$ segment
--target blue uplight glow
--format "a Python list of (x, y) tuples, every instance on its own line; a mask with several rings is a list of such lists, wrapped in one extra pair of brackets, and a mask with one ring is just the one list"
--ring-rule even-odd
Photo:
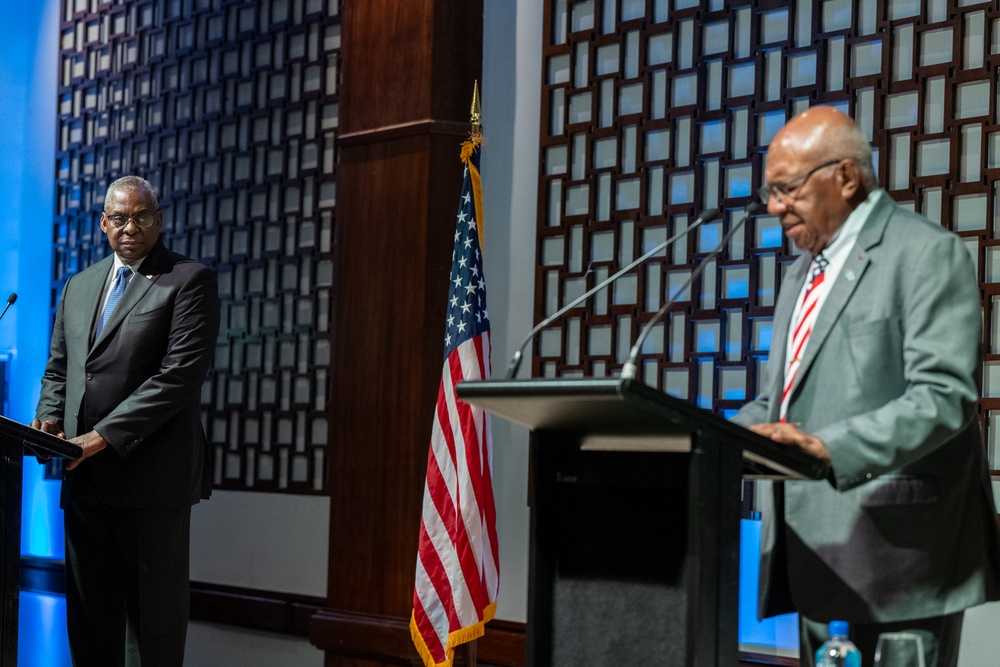
[[(0, 116), (5, 122), (4, 142), (0, 142), (0, 199), (6, 208), (0, 222), (0, 302), (13, 291), (19, 298), (0, 323), (0, 353), (10, 359), (7, 416), (21, 422), (31, 422), (40, 389), (40, 381), (48, 354), (52, 265), (52, 245), (55, 196), (56, 109), (59, 42), (59, 0), (5, 3), (4, 19), (0, 24)], [(20, 596), (18, 664), (24, 667), (65, 667), (71, 663), (66, 643), (65, 600), (62, 596), (22, 591)], [(58, 506), (59, 482), (43, 481), (43, 468), (30, 457), (24, 459), (21, 553), (50, 558), (63, 558), (62, 518)]]
[[(5, 76), (0, 77), (0, 114), (8, 130), (5, 141), (0, 144), (0, 201), (4, 201), (6, 213), (0, 221), (0, 233), (5, 240), (0, 250), (0, 300), (10, 292), (17, 292), (19, 299), (0, 322), (0, 351), (10, 358), (9, 404), (6, 416), (21, 422), (31, 422), (40, 389), (40, 381), (48, 354), (52, 264), (52, 220), (54, 216), (55, 184), (53, 180), (58, 59), (58, 0), (33, 3), (9, 3), (0, 30), (0, 62), (4, 62)], [(58, 506), (58, 482), (42, 481), (42, 468), (30, 457), (24, 460), (21, 551), (37, 556), (63, 558), (62, 524)]]
[(18, 666), (23, 667), (67, 667), (72, 664), (67, 639), (65, 616), (65, 596), (21, 590), (19, 608), (18, 649)]
[(62, 527), (62, 512), (59, 507), (59, 483), (55, 481), (47, 481), (43, 479), (44, 468), (31, 457), (26, 457), (24, 461), (23, 488), (22, 535), (21, 553), (40, 557), (61, 559), (64, 555), (64, 537)]
[(759, 621), (757, 620), (758, 574), (760, 551), (761, 522), (757, 520), (741, 520), (740, 583), (738, 625), (739, 629), (738, 634), (740, 644), (774, 647), (798, 652), (798, 622), (796, 614), (788, 614)]

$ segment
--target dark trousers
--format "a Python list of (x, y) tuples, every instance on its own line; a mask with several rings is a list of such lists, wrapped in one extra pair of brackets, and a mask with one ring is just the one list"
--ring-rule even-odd
[(190, 507), (162, 509), (108, 507), (102, 501), (85, 462), (76, 470), (72, 494), (64, 511), (66, 546), (66, 594), (69, 643), (74, 667), (182, 667), (190, 603), (189, 577)]
[[(878, 636), (882, 633), (912, 631), (921, 636), (924, 651), (926, 667), (957, 667), (964, 611), (949, 615), (889, 623), (860, 624), (850, 623), (849, 638), (858, 648), (861, 654), (863, 667), (871, 667), (874, 663)], [(799, 618), (800, 640), (800, 667), (814, 666), (816, 650), (828, 639), (827, 623), (813, 621), (800, 614)]]

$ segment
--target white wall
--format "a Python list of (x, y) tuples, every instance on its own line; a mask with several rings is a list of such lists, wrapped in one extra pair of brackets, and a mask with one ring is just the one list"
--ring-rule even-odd
[[(491, 324), (493, 376), (502, 377), (518, 344), (532, 326), (533, 308), (538, 168), (543, 3), (533, 0), (485, 0), (482, 97), (485, 146), (482, 159), (483, 193), (486, 219), (484, 256)], [(516, 621), (526, 621), (528, 530), (527, 486), (528, 462), (528, 434), (523, 428), (495, 418), (493, 422), (494, 476), (501, 574), (497, 618)], [(522, 361), (520, 377), (530, 376), (530, 355)]]
[(193, 581), (326, 598), (326, 592), (330, 514), (328, 497), (270, 493), (215, 490), (211, 498), (195, 506), (192, 513), (191, 546), (191, 577)]

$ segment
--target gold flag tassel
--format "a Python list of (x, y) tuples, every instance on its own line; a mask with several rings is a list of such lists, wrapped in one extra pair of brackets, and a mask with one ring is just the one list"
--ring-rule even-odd
[(484, 143), (482, 132), (481, 117), (482, 112), (479, 98), (477, 81), (474, 85), (474, 90), (470, 114), (471, 129), (469, 139), (462, 143), (460, 156), (463, 163), (468, 167), (472, 186), (480, 248), (484, 255), (484, 218), (481, 179), (479, 169), (471, 160), (474, 151)]

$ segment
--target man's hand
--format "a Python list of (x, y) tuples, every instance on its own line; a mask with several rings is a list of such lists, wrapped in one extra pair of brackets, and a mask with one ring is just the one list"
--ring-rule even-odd
[(35, 429), (54, 435), (60, 438), (65, 438), (65, 434), (61, 431), (56, 423), (50, 420), (47, 420), (43, 422), (36, 418), (31, 422), (30, 426)]
[(829, 466), (831, 462), (828, 448), (822, 440), (815, 436), (802, 431), (793, 423), (764, 423), (751, 426), (750, 430), (774, 441), (786, 445), (792, 445), (821, 460)]
[(93, 430), (83, 435), (72, 439), (69, 441), (82, 447), (83, 453), (79, 458), (69, 462), (66, 466), (66, 470), (72, 470), (78, 466), (86, 459), (96, 454), (108, 446), (108, 442), (97, 432)]
[[(36, 418), (31, 422), (30, 426), (35, 429), (48, 433), (64, 440), (66, 435), (61, 431), (56, 423), (50, 420), (42, 421)], [(42, 465), (47, 464), (51, 457), (47, 454), (34, 453), (37, 462)]]

